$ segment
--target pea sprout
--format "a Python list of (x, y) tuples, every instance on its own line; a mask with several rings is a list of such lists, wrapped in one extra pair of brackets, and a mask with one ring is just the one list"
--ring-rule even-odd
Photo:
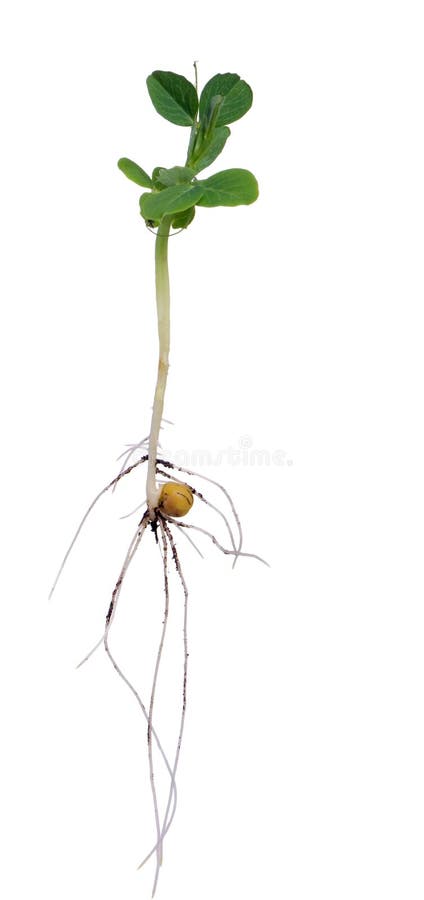
[[(155, 894), (162, 862), (164, 841), (175, 816), (177, 801), (176, 778), (186, 717), (188, 665), (188, 591), (173, 531), (183, 534), (202, 556), (192, 535), (205, 538), (224, 554), (233, 557), (233, 567), (239, 558), (253, 558), (267, 564), (260, 556), (242, 550), (243, 538), (240, 520), (231, 496), (217, 481), (158, 456), (169, 365), (170, 341), (170, 291), (168, 261), (168, 242), (171, 235), (185, 230), (193, 223), (197, 207), (249, 205), (258, 198), (258, 185), (253, 175), (246, 169), (234, 168), (220, 171), (204, 179), (198, 175), (218, 158), (231, 134), (228, 125), (242, 117), (252, 105), (252, 91), (248, 84), (235, 73), (215, 74), (198, 94), (197, 67), (195, 63), (195, 84), (180, 75), (166, 71), (154, 71), (147, 79), (147, 88), (155, 110), (171, 123), (189, 129), (188, 151), (184, 165), (170, 168), (156, 167), (150, 176), (136, 163), (124, 156), (118, 162), (119, 168), (132, 182), (145, 189), (139, 200), (140, 212), (148, 229), (155, 229), (155, 276), (159, 356), (149, 435), (126, 450), (121, 470), (93, 499), (79, 525), (59, 569), (50, 594), (54, 592), (65, 565), (87, 519), (101, 498), (113, 490), (138, 467), (147, 464), (145, 498), (128, 516), (143, 508), (113, 589), (101, 637), (78, 665), (84, 665), (101, 645), (118, 675), (135, 697), (147, 724), (147, 749), (156, 834), (153, 846), (140, 863), (139, 869), (154, 856), (156, 860), (152, 896)], [(147, 531), (152, 531), (162, 559), (164, 607), (162, 629), (157, 650), (149, 702), (145, 704), (110, 650), (110, 634), (129, 568)], [(169, 572), (172, 564), (183, 595), (183, 657), (182, 698), (177, 740), (172, 760), (165, 750), (155, 727), (155, 701), (167, 627), (170, 602)], [(181, 521), (192, 509), (194, 501), (204, 504), (221, 519), (229, 538), (227, 547), (209, 530), (192, 522)], [(160, 809), (155, 780), (155, 747), (170, 779), (165, 809)], [(198, 479), (220, 493), (222, 505), (215, 504), (198, 489)]]

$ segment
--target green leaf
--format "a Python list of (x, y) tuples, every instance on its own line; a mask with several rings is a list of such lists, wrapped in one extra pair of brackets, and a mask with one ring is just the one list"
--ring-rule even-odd
[(195, 158), (195, 162), (191, 162), (192, 169), (197, 173), (209, 166), (220, 155), (231, 132), (227, 126), (222, 126), (214, 130), (209, 141), (200, 149), (200, 154)]
[(170, 72), (156, 70), (147, 79), (147, 86), (150, 97), (157, 112), (167, 120), (177, 125), (190, 126), (195, 122), (198, 106), (198, 98), (195, 86), (183, 76)]
[(158, 167), (153, 171), (152, 176), (153, 182), (155, 186), (160, 188), (172, 186), (180, 184), (185, 184), (191, 181), (194, 175), (194, 171), (190, 168), (183, 166), (175, 166), (169, 169)]
[(252, 104), (253, 94), (250, 86), (235, 73), (216, 74), (205, 86), (200, 97), (199, 112), (201, 122), (209, 116), (210, 103), (214, 97), (220, 95), (224, 98), (219, 110), (216, 121), (216, 127), (228, 124), (240, 118), (248, 111)]
[(140, 186), (150, 188), (153, 186), (152, 181), (148, 174), (137, 164), (128, 158), (122, 158), (118, 160), (118, 167), (126, 176), (128, 178)]
[(173, 219), (172, 224), (172, 228), (177, 229), (182, 229), (187, 228), (189, 224), (193, 221), (195, 213), (195, 206), (194, 206), (180, 213)]
[(222, 171), (205, 180), (197, 182), (202, 189), (202, 196), (196, 203), (200, 206), (210, 207), (219, 206), (234, 206), (242, 204), (251, 204), (258, 198), (258, 185), (256, 180), (252, 173), (247, 170), (234, 168)]
[(146, 193), (141, 195), (140, 200), (140, 207), (141, 213), (145, 219), (152, 220), (156, 220), (160, 219), (165, 215), (181, 212), (196, 204), (201, 197), (204, 189), (199, 185), (184, 184), (169, 187), (159, 192)]

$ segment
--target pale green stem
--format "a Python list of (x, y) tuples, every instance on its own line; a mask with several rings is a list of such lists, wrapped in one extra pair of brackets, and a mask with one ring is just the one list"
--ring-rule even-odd
[(146, 491), (148, 507), (152, 517), (159, 500), (159, 490), (156, 483), (156, 465), (159, 435), (162, 418), (169, 363), (170, 333), (170, 297), (168, 263), (168, 240), (172, 217), (165, 216), (160, 223), (156, 237), (155, 254), (156, 298), (159, 344), (159, 355), (157, 379), (154, 398), (149, 441), (148, 465)]

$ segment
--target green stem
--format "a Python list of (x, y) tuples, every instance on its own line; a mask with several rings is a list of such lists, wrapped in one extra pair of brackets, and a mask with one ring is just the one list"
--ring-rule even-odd
[(159, 434), (162, 418), (169, 363), (170, 333), (170, 298), (168, 260), (168, 240), (172, 217), (165, 216), (160, 223), (156, 238), (155, 253), (156, 298), (159, 344), (159, 355), (157, 379), (154, 397), (149, 442), (148, 466), (146, 491), (148, 508), (152, 516), (159, 500), (159, 492), (156, 482), (156, 464)]

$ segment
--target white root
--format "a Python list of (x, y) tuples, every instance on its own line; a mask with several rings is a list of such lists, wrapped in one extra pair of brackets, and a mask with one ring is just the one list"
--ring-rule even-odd
[(181, 528), (179, 523), (176, 523), (177, 527), (184, 536), (190, 543), (194, 548), (200, 557), (203, 559), (205, 558), (203, 553), (200, 550), (197, 545), (187, 533)]
[(223, 547), (214, 534), (199, 526), (189, 523), (178, 522), (171, 517), (167, 516), (166, 521), (179, 526), (181, 528), (194, 530), (204, 534), (209, 537), (222, 553), (226, 555), (232, 555), (237, 554), (237, 556), (256, 559), (268, 567), (270, 567), (268, 562), (257, 554), (243, 551), (243, 552), (236, 550)]
[(143, 535), (148, 524), (148, 517), (145, 515), (139, 524), (136, 532), (132, 539), (113, 592), (111, 601), (107, 615), (104, 633), (100, 639), (95, 645), (76, 667), (78, 669), (89, 659), (102, 644), (110, 629), (118, 600), (126, 573), (140, 543)]
[[(159, 671), (167, 628), (169, 611), (169, 592), (168, 569), (168, 546), (166, 538), (162, 530), (163, 555), (164, 592), (165, 596), (164, 615), (161, 634), (157, 653), (152, 686), (151, 691), (149, 708), (147, 738), (150, 780), (153, 802), (157, 836), (156, 851), (156, 870), (152, 896), (154, 895), (157, 882), (159, 869), (162, 863), (163, 849), (162, 845), (163, 841), (159, 813), (155, 782), (152, 738), (153, 716), (155, 698)], [(175, 782), (174, 774), (172, 781)]]
[[(195, 477), (199, 477), (220, 489), (229, 502), (238, 533), (237, 544), (229, 520), (223, 511), (213, 504), (194, 488), (189, 486), (194, 495), (218, 514), (224, 522), (231, 542), (231, 549), (224, 547), (211, 531), (191, 523), (182, 522), (155, 510), (156, 526), (161, 528), (161, 542), (157, 541), (161, 554), (163, 567), (165, 603), (162, 628), (155, 666), (148, 711), (137, 691), (121, 669), (110, 650), (109, 635), (125, 577), (149, 523), (154, 525), (151, 508), (147, 508), (130, 543), (113, 592), (102, 637), (80, 663), (77, 669), (84, 664), (103, 643), (109, 661), (118, 675), (134, 695), (147, 722), (147, 736), (150, 780), (156, 828), (156, 843), (137, 868), (142, 867), (152, 856), (157, 855), (152, 897), (156, 891), (163, 854), (163, 843), (175, 816), (177, 805), (176, 775), (178, 766), (185, 721), (188, 659), (187, 624), (188, 591), (179, 560), (174, 539), (169, 524), (175, 525), (203, 558), (202, 553), (187, 531), (196, 531), (208, 537), (221, 552), (234, 557), (233, 566), (239, 556), (254, 558), (268, 566), (266, 561), (256, 554), (241, 551), (243, 538), (240, 521), (231, 497), (224, 487), (212, 479), (162, 459), (156, 459), (156, 473), (183, 484), (187, 483), (158, 468), (159, 465)], [(171, 552), (184, 595), (184, 611), (183, 642), (184, 648), (183, 697), (178, 738), (173, 764), (170, 763), (153, 724), (153, 718), (159, 670), (164, 646), (169, 610), (168, 547)], [(100, 498), (108, 491), (115, 488), (120, 480), (148, 459), (147, 453), (129, 467), (127, 464), (135, 447), (126, 452), (123, 466), (118, 475), (96, 495), (83, 517), (61, 564), (49, 596), (52, 596), (71, 552), (89, 515)], [(164, 815), (161, 823), (155, 780), (153, 741), (156, 745), (170, 778), (169, 792)], [(133, 514), (144, 504), (140, 504), (129, 515)], [(144, 440), (137, 448), (144, 445)]]
[[(175, 783), (180, 754), (185, 722), (187, 699), (188, 654), (188, 631), (187, 627), (188, 615), (188, 589), (182, 571), (175, 543), (171, 532), (166, 522), (164, 517), (160, 516), (159, 520), (163, 536), (164, 543), (168, 539), (170, 545), (175, 566), (183, 589), (184, 597), (183, 632), (184, 666), (183, 664), (183, 695), (179, 734), (178, 733), (177, 745), (172, 772), (172, 781)], [(162, 846), (164, 836), (169, 828), (170, 820), (168, 820), (172, 799), (172, 794), (170, 790), (160, 838), (160, 845)], [(159, 868), (157, 862), (152, 896), (154, 896), (157, 884), (159, 873)]]
[[(150, 761), (155, 813), (157, 828), (157, 840), (154, 847), (147, 856), (144, 862), (156, 852), (158, 857), (157, 870), (162, 856), (162, 846), (163, 840), (171, 825), (177, 808), (177, 790), (174, 772), (167, 757), (152, 721), (153, 704), (151, 699), (149, 713), (147, 710), (138, 692), (119, 666), (109, 647), (109, 635), (126, 574), (133, 559), (149, 522), (147, 512), (139, 524), (139, 525), (129, 547), (112, 595), (112, 599), (107, 613), (105, 630), (101, 639), (90, 652), (81, 662), (77, 668), (84, 664), (102, 643), (108, 657), (118, 675), (131, 691), (136, 699), (148, 724), (149, 762)], [(167, 809), (165, 826), (160, 827), (159, 815), (156, 794), (154, 787), (152, 747), (152, 736), (156, 744), (170, 777), (169, 800)], [(164, 571), (167, 564), (166, 557), (166, 547), (164, 547)], [(166, 606), (169, 602), (169, 595), (167, 591)]]
[(48, 597), (49, 601), (51, 599), (70, 554), (88, 517), (99, 500), (106, 492), (112, 488), (124, 477), (141, 464), (147, 461), (148, 457), (146, 454), (136, 462), (122, 471), (106, 486), (101, 490), (90, 504), (79, 525), (61, 563)]
[[(163, 843), (164, 838), (172, 824), (177, 808), (177, 788), (172, 769), (156, 730), (152, 724), (152, 735), (170, 777), (170, 794), (173, 799), (171, 813), (166, 828), (161, 830), (161, 834), (160, 843)], [(105, 650), (108, 657), (118, 675), (134, 695), (138, 703), (147, 722), (149, 718), (147, 710), (138, 692), (123, 672), (117, 663), (110, 650), (107, 635), (104, 639)], [(159, 842), (157, 841), (138, 869), (158, 851)]]

